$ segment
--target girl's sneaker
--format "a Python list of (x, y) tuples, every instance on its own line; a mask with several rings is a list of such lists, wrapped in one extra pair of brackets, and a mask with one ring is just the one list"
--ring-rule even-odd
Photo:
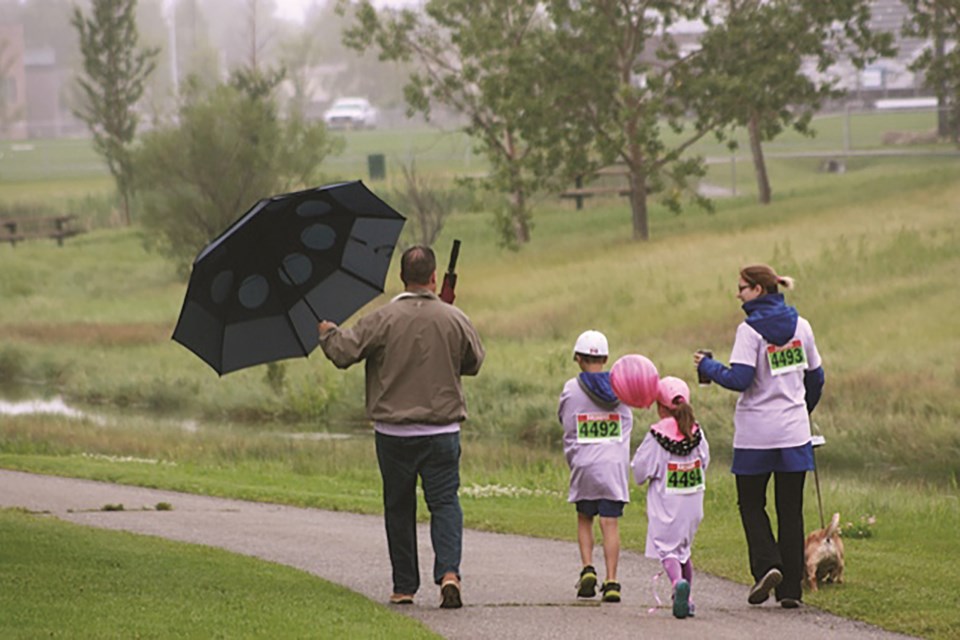
[(604, 602), (617, 603), (621, 601), (621, 585), (617, 582), (608, 580), (603, 583), (601, 591), (602, 591), (602, 601)]
[(690, 616), (692, 612), (689, 600), (690, 590), (690, 586), (688, 581), (681, 579), (674, 585), (673, 602), (673, 614), (675, 618), (682, 619)]
[(596, 594), (597, 576), (595, 568), (591, 565), (587, 565), (581, 572), (577, 585), (577, 596), (580, 598), (593, 598)]

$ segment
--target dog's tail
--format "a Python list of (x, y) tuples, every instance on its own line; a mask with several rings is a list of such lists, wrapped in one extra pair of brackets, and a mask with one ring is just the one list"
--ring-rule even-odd
[(840, 528), (840, 516), (839, 512), (835, 512), (829, 524), (826, 529), (825, 535), (825, 539), (829, 539), (839, 534)]

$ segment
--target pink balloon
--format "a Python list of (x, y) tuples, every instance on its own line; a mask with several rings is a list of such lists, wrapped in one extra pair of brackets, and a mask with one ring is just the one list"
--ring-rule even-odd
[(620, 357), (613, 365), (611, 369), (611, 384), (615, 393), (620, 400), (626, 404), (638, 408), (648, 408), (656, 401), (658, 392), (659, 378), (658, 372), (654, 364), (645, 355), (631, 354)]

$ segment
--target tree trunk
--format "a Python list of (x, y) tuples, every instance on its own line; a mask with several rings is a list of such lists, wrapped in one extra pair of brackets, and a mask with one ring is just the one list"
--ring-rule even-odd
[(759, 127), (759, 118), (757, 114), (753, 114), (750, 119), (748, 125), (751, 152), (754, 166), (758, 189), (758, 199), (761, 204), (768, 204), (771, 202), (771, 190), (763, 153), (762, 144)]
[[(938, 110), (937, 127), (939, 137), (945, 139), (949, 137), (956, 141), (956, 131), (951, 131), (948, 109), (947, 88), (945, 78), (941, 77), (936, 88)], [(942, 64), (945, 51), (945, 41), (942, 29), (942, 8), (937, 4), (934, 9), (934, 19), (937, 26), (934, 36), (934, 50), (933, 55), (935, 64)]]
[(644, 174), (632, 172), (629, 175), (629, 181), (631, 189), (630, 197), (630, 202), (632, 214), (633, 234), (633, 241), (641, 240), (645, 241), (649, 239), (646, 178)]
[(530, 242), (530, 230), (526, 208), (525, 193), (521, 190), (514, 192), (514, 205), (512, 213), (515, 240), (519, 246)]
[(130, 200), (130, 196), (126, 189), (122, 189), (121, 192), (121, 202), (123, 219), (125, 227), (130, 227), (131, 223)]

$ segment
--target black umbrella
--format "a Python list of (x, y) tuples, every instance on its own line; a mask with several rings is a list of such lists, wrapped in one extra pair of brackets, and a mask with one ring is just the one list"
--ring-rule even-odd
[(317, 320), (324, 319), (340, 323), (382, 292), (394, 247), (406, 219), (366, 188), (360, 181), (341, 183), (262, 199), (201, 251), (194, 262), (186, 296), (173, 337), (222, 375), (238, 369), (287, 358), (306, 356), (318, 345)]

